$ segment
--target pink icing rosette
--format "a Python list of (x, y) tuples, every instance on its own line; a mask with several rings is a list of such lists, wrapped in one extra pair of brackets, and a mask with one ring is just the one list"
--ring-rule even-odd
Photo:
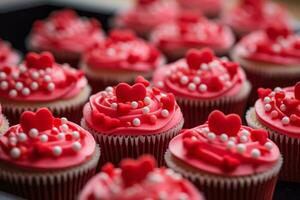
[(12, 49), (11, 44), (7, 42), (0, 39), (0, 66), (4, 66), (17, 65), (20, 60), (20, 56), (16, 50)]

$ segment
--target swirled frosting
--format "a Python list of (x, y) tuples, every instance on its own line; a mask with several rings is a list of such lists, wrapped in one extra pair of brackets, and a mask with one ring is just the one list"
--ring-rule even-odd
[(130, 71), (146, 72), (154, 69), (162, 63), (162, 55), (154, 46), (139, 38), (132, 32), (128, 30), (113, 30), (103, 45), (100, 45), (86, 52), (83, 57), (83, 62), (90, 68), (95, 70), (99, 69), (120, 70), (120, 69)]
[(214, 111), (209, 115), (207, 123), (191, 129), (183, 130), (181, 134), (172, 139), (169, 145), (169, 149), (172, 155), (186, 164), (198, 170), (216, 175), (235, 176), (241, 176), (250, 175), (266, 171), (276, 164), (279, 159), (280, 155), (279, 149), (272, 141), (268, 139), (268, 133), (263, 130), (255, 130), (241, 125), (241, 120), (238, 115), (232, 114), (225, 116), (221, 111)]
[(234, 36), (232, 32), (228, 27), (209, 20), (202, 16), (193, 12), (185, 12), (180, 15), (172, 22), (163, 24), (155, 29), (154, 30), (151, 35), (151, 39), (155, 45), (162, 49), (167, 49), (171, 51), (177, 50), (183, 48), (190, 48), (209, 47), (217, 51), (226, 51), (233, 45), (234, 41)]
[(148, 82), (140, 76), (137, 79), (135, 84), (131, 86), (125, 83), (121, 83), (114, 87), (107, 87), (105, 91), (100, 92), (90, 97), (89, 103), (85, 105), (83, 113), (84, 119), (88, 127), (92, 128), (103, 134), (127, 135), (154, 134), (165, 132), (177, 125), (183, 120), (181, 111), (178, 105), (176, 104), (174, 95), (170, 93), (166, 94), (162, 92), (157, 88), (150, 88)]
[(160, 168), (155, 168), (154, 162), (154, 158), (149, 156), (144, 156), (136, 160), (127, 159), (122, 161), (120, 168), (114, 168), (114, 166), (110, 164), (105, 165), (102, 169), (102, 172), (93, 177), (84, 188), (79, 197), (79, 200), (140, 200), (151, 199), (156, 200), (161, 199), (184, 200), (199, 200), (204, 199), (191, 183), (184, 179), (178, 174), (177, 174), (170, 169)]
[(81, 92), (83, 88), (87, 86), (87, 81), (82, 71), (73, 69), (67, 65), (60, 65), (56, 63), (51, 53), (47, 52), (44, 52), (40, 54), (32, 53), (28, 53), (24, 62), (18, 66), (14, 66), (8, 67), (9, 66), (0, 67), (0, 97), (11, 100), (26, 102), (42, 102), (72, 98)]
[(285, 8), (277, 3), (269, 2), (262, 0), (243, 0), (242, 2), (234, 7), (224, 14), (223, 19), (226, 24), (230, 25), (233, 29), (242, 34), (266, 28), (268, 26), (276, 23), (277, 25), (290, 26), (290, 18)]
[(8, 131), (1, 136), (0, 141), (0, 160), (21, 167), (33, 169), (39, 169), (43, 170), (50, 169), (58, 169), (70, 167), (78, 165), (84, 162), (91, 157), (95, 150), (96, 145), (92, 135), (74, 123), (70, 122), (64, 118), (54, 118), (51, 112), (46, 108), (41, 108), (35, 113), (26, 110), (20, 117), (20, 124), (10, 127)]
[(122, 13), (117, 17), (116, 21), (119, 25), (124, 26), (133, 30), (141, 34), (147, 34), (155, 27), (163, 23), (169, 22), (176, 18), (179, 11), (179, 9), (177, 5), (174, 1), (170, 0), (165, 1), (159, 0), (138, 0), (134, 8), (131, 9)]
[(291, 87), (284, 88), (282, 89), (278, 87), (273, 90), (267, 89), (262, 88), (258, 89), (259, 98), (255, 104), (255, 112), (259, 122), (266, 126), (272, 130), (276, 131), (282, 134), (285, 134), (291, 137), (300, 138), (300, 81), (295, 86)]
[(159, 68), (156, 70), (153, 76), (153, 81), (154, 85), (165, 91), (170, 92), (177, 96), (194, 99), (212, 99), (224, 96), (232, 96), (237, 94), (240, 90), (246, 78), (244, 73), (238, 64), (221, 58), (216, 57), (210, 49), (197, 50), (193, 49), (187, 53), (185, 58), (180, 60), (165, 67)]
[(104, 36), (101, 27), (100, 23), (95, 19), (89, 19), (77, 16), (75, 12), (71, 10), (62, 10), (60, 11), (56, 11), (51, 14), (50, 17), (43, 21), (39, 20), (35, 22), (29, 38), (29, 43), (32, 48), (42, 50), (48, 50), (65, 51), (77, 53), (81, 53), (92, 46), (96, 43), (100, 43), (104, 40)]
[(237, 45), (234, 50), (235, 54), (240, 57), (248, 60), (268, 63), (288, 65), (300, 65), (300, 35), (292, 34), (290, 30), (284, 27), (271, 26), (262, 31), (254, 32), (244, 37)]
[(0, 39), (0, 66), (4, 66), (17, 65), (20, 60), (20, 56), (19, 55), (16, 51), (17, 50), (12, 49), (11, 44), (7, 42)]
[(199, 11), (205, 14), (205, 15), (212, 16), (218, 15), (222, 9), (224, 1), (225, 0), (177, 0), (178, 3), (185, 9)]

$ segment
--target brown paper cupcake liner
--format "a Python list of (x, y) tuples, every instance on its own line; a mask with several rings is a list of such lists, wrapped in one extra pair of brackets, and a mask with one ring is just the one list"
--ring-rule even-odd
[(133, 158), (137, 158), (141, 155), (146, 154), (151, 154), (156, 158), (158, 166), (164, 166), (164, 154), (167, 149), (169, 143), (172, 138), (178, 135), (183, 125), (183, 120), (175, 126), (167, 131), (158, 134), (148, 135), (130, 136), (125, 136), (125, 134), (121, 136), (117, 135), (108, 135), (102, 134), (91, 128), (86, 125), (86, 124), (83, 118), (80, 125), (90, 132), (94, 137), (96, 141), (100, 146), (102, 153), (100, 161), (100, 166), (108, 162), (112, 162), (117, 166), (121, 160), (128, 157)]
[(248, 125), (253, 128), (258, 129), (264, 129), (268, 131), (269, 133), (269, 138), (279, 147), (280, 151), (283, 156), (284, 160), (283, 166), (280, 173), (279, 179), (282, 180), (287, 181), (300, 182), (300, 139), (290, 137), (275, 131), (261, 124), (257, 118), (255, 113), (255, 109), (251, 108), (246, 114), (246, 120)]
[(1, 135), (2, 134), (4, 133), (8, 130), (9, 126), (9, 122), (5, 116), (2, 116), (3, 123), (4, 124), (0, 125), (0, 137)]
[(82, 110), (84, 105), (88, 99), (91, 92), (91, 88), (87, 85), (77, 96), (71, 99), (63, 100), (58, 100), (50, 102), (40, 103), (34, 103), (18, 102), (1, 99), (0, 100), (3, 108), (3, 112), (9, 120), (12, 125), (18, 124), (20, 115), (25, 111), (35, 111), (41, 107), (45, 107), (49, 108), (55, 117), (65, 117), (71, 121), (79, 124), (82, 117)]
[(33, 171), (17, 168), (0, 162), (0, 173), (1, 189), (6, 191), (23, 197), (27, 199), (36, 200), (72, 200), (77, 199), (78, 194), (86, 183), (96, 172), (96, 168), (99, 160), (100, 154), (100, 150), (98, 146), (97, 146), (93, 155), (89, 160), (82, 164), (78, 166), (66, 169), (57, 170), (39, 171)]
[(205, 173), (195, 169), (183, 163), (179, 160), (172, 156), (168, 150), (165, 155), (165, 159), (167, 166), (191, 181), (199, 190), (203, 192), (206, 199), (213, 200), (260, 200), (271, 200), (273, 195), (276, 183), (278, 176), (282, 163), (282, 159), (281, 157), (274, 167), (267, 171), (262, 173), (247, 176), (235, 177), (231, 177), (219, 176)]
[(251, 90), (251, 86), (249, 82), (245, 82), (244, 86), (242, 88), (240, 93), (235, 96), (231, 97), (224, 97), (214, 100), (198, 100), (184, 99), (176, 96), (176, 100), (182, 111), (185, 121), (184, 128), (191, 128), (202, 124), (206, 121), (208, 116), (212, 111), (217, 109), (220, 110), (226, 114), (235, 113), (243, 117), (245, 108), (246, 108), (247, 100)]

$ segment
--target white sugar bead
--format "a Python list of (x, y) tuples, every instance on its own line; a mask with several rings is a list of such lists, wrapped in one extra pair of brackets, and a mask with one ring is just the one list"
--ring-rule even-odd
[(271, 142), (267, 142), (263, 145), (269, 150), (271, 150), (273, 148), (273, 144)]
[(113, 87), (109, 86), (105, 88), (105, 91), (108, 92), (113, 92)]
[(134, 101), (132, 101), (131, 104), (131, 108), (135, 109), (138, 108), (138, 102)]
[(19, 133), (18, 136), (18, 140), (21, 142), (23, 142), (27, 140), (27, 135), (24, 133)]
[(235, 145), (235, 142), (233, 141), (228, 141), (227, 143), (227, 147), (228, 149), (232, 149)]
[(63, 133), (59, 133), (57, 136), (58, 139), (60, 140), (64, 140), (65, 138), (65, 134)]
[(259, 149), (254, 149), (251, 151), (251, 155), (253, 158), (257, 158), (261, 156), (261, 153)]
[(46, 68), (46, 73), (50, 74), (52, 71), (52, 69), (50, 68)]
[(16, 97), (17, 95), (17, 91), (14, 89), (13, 89), (9, 91), (9, 96), (12, 97)]
[(196, 85), (193, 83), (189, 83), (188, 85), (188, 89), (191, 91), (195, 91), (196, 89)]
[(195, 84), (199, 84), (201, 81), (202, 80), (198, 77), (194, 77), (193, 80), (193, 81)]
[(161, 111), (161, 115), (166, 118), (167, 117), (169, 116), (169, 111), (166, 109), (164, 109)]
[(133, 126), (140, 126), (141, 123), (139, 118), (134, 118), (132, 122)]
[(211, 141), (215, 140), (216, 136), (215, 133), (211, 132), (210, 131), (207, 135), (207, 139)]
[(21, 90), (23, 89), (23, 83), (21, 82), (16, 82), (15, 86), (16, 90), (20, 91)]
[(279, 92), (283, 90), (282, 89), (281, 87), (275, 87), (274, 90), (275, 92)]
[(285, 110), (286, 112), (286, 105), (285, 104), (281, 104), (280, 106), (280, 110), (284, 112)]
[(244, 135), (243, 134), (240, 138), (240, 141), (244, 143), (248, 141), (248, 137)]
[(26, 66), (22, 65), (20, 65), (19, 68), (20, 72), (23, 73), (27, 71), (27, 70)]
[(265, 107), (265, 111), (269, 111), (273, 108), (272, 107), (268, 102), (266, 105), (265, 103), (264, 109)]
[(203, 92), (207, 91), (207, 85), (203, 84), (200, 84), (198, 88), (199, 90), (199, 91)]
[(163, 88), (164, 87), (164, 83), (161, 81), (160, 80), (157, 84), (157, 85), (159, 88)]
[(50, 82), (52, 79), (49, 75), (45, 75), (44, 78), (45, 83), (46, 82)]
[(25, 97), (26, 96), (30, 95), (30, 89), (26, 87), (27, 88), (23, 88), (22, 93)]
[(51, 82), (51, 84), (50, 82), (47, 86), (47, 88), (49, 91), (53, 91), (55, 88), (55, 84)]
[(290, 121), (289, 117), (285, 116), (286, 117), (283, 117), (281, 121), (283, 125), (287, 125), (291, 122)]
[(77, 151), (81, 150), (82, 146), (80, 142), (77, 141), (72, 144), (72, 148), (75, 152), (79, 152)]
[(245, 144), (238, 144), (236, 148), (238, 153), (244, 153), (246, 150), (246, 148)]
[(149, 97), (145, 97), (144, 99), (144, 103), (147, 105), (149, 105), (151, 102), (151, 98)]
[(32, 82), (30, 86), (30, 87), (32, 90), (36, 90), (40, 87), (39, 86), (37, 82)]
[(15, 147), (11, 149), (10, 152), (10, 156), (15, 159), (19, 158), (21, 155), (21, 150), (19, 148)]
[(0, 84), (0, 86), (2, 90), (6, 90), (8, 87), (8, 82), (6, 81), (2, 81)]
[(274, 118), (278, 117), (278, 111), (274, 110), (271, 112), (271, 117)]
[(246, 130), (242, 130), (241, 133), (243, 135), (248, 137), (250, 134), (250, 132)]
[(200, 67), (200, 69), (205, 71), (209, 69), (209, 68), (208, 64), (204, 63), (202, 63)]
[(40, 141), (43, 142), (47, 142), (48, 140), (48, 136), (44, 134), (40, 136)]
[(118, 104), (114, 102), (115, 103), (113, 103), (109, 106), (114, 109), (116, 109), (118, 106)]
[(17, 139), (14, 135), (13, 137), (10, 137), (9, 140), (10, 144), (15, 145), (17, 144)]
[(264, 103), (270, 103), (271, 102), (271, 98), (269, 97), (265, 97), (264, 99)]
[(72, 132), (72, 136), (74, 139), (78, 139), (80, 136), (80, 135), (78, 131), (74, 131)]
[(0, 72), (0, 79), (2, 80), (6, 79), (7, 76), (5, 72)]
[(189, 79), (187, 76), (182, 76), (180, 79), (180, 83), (184, 85), (188, 83)]
[(220, 135), (220, 139), (223, 143), (224, 142), (228, 141), (228, 135), (224, 133)]
[(66, 124), (68, 121), (66, 117), (62, 117), (61, 119), (61, 123), (64, 124)]
[(205, 134), (209, 133), (209, 129), (210, 128), (206, 127), (202, 129), (203, 133), (207, 133)]
[(146, 114), (150, 112), (150, 108), (146, 106), (147, 107), (143, 107), (142, 110), (143, 114)]
[(39, 78), (39, 73), (35, 71), (34, 72), (33, 71), (31, 75), (32, 79), (34, 79), (35, 80)]
[(62, 123), (61, 128), (63, 131), (67, 131), (69, 127), (68, 126), (67, 124), (63, 124)]
[(12, 72), (12, 77), (15, 81), (16, 80), (19, 78), (19, 73), (15, 72), (13, 74)]
[(36, 128), (32, 128), (31, 130), (30, 128), (29, 135), (30, 137), (35, 138), (38, 136), (39, 132)]
[(52, 150), (53, 154), (56, 156), (60, 156), (62, 153), (62, 148), (59, 146), (54, 146)]

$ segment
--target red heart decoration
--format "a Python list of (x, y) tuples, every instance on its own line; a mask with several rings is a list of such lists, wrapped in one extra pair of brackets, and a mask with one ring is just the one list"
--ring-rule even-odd
[(153, 157), (151, 156), (146, 155), (141, 157), (138, 160), (126, 159), (121, 162), (122, 177), (123, 179), (124, 184), (128, 187), (145, 179), (149, 172), (153, 171), (155, 167), (155, 161)]
[(255, 129), (257, 130), (252, 130), (251, 133), (251, 138), (253, 141), (257, 141), (262, 145), (263, 145), (267, 142), (268, 136), (268, 132), (264, 130), (260, 129)]
[(31, 68), (42, 69), (50, 68), (52, 67), (54, 63), (54, 59), (53, 55), (49, 52), (44, 52), (40, 54), (40, 55), (36, 53), (31, 52), (26, 55), (26, 63), (27, 67)]
[(146, 87), (148, 87), (150, 84), (148, 80), (147, 80), (142, 76), (137, 76), (135, 80), (135, 83), (140, 83), (144, 85)]
[(207, 63), (211, 62), (214, 58), (214, 54), (212, 50), (208, 48), (204, 48), (200, 50), (196, 49), (192, 49), (188, 51), (185, 57), (186, 59), (187, 65), (188, 63), (189, 68), (193, 69), (198, 70), (201, 64), (203, 63)]
[(114, 176), (115, 168), (113, 164), (112, 163), (108, 163), (104, 165), (101, 169), (101, 171), (107, 174), (108, 175), (110, 176), (108, 177), (113, 177)]
[(297, 82), (294, 88), (294, 94), (296, 99), (299, 100), (300, 100), (300, 82)]
[(289, 35), (291, 31), (286, 27), (281, 25), (274, 25), (276, 24), (273, 25), (266, 28), (266, 33), (268, 37), (272, 40), (276, 40), (278, 37), (282, 37), (286, 38)]
[(166, 109), (170, 111), (172, 111), (174, 109), (175, 103), (175, 97), (172, 93), (168, 93), (167, 96), (165, 96), (161, 98), (161, 103), (164, 105), (162, 106), (165, 110)]
[(258, 91), (258, 96), (262, 99), (263, 99), (267, 96), (272, 92), (272, 90), (268, 88), (267, 89), (263, 88), (258, 88), (257, 93)]
[(208, 124), (210, 131), (211, 131), (218, 135), (225, 133), (230, 136), (236, 136), (240, 129), (242, 124), (241, 120), (239, 116), (235, 114), (224, 115), (221, 111), (218, 110), (214, 110), (208, 117)]
[(210, 78), (207, 85), (208, 85), (208, 90), (215, 92), (218, 91), (222, 90), (224, 86), (222, 81), (221, 81), (219, 77), (215, 76), (213, 76), (212, 78), (211, 76), (211, 80)]
[(232, 77), (233, 77), (237, 72), (239, 65), (237, 63), (233, 62), (225, 62), (224, 65), (228, 72), (231, 78)]
[(129, 85), (125, 83), (121, 83), (117, 85), (115, 92), (116, 92), (117, 100), (120, 102), (128, 102), (135, 101), (144, 100), (144, 99), (146, 95), (146, 89), (144, 85), (140, 83), (137, 83), (132, 86)]
[(240, 161), (228, 155), (225, 155), (223, 158), (223, 167), (224, 171), (225, 171), (229, 172), (234, 170), (234, 168), (235, 170), (237, 166), (240, 165)]
[(52, 129), (54, 119), (52, 113), (46, 108), (39, 108), (35, 113), (30, 111), (27, 111), (23, 112), (20, 118), (20, 124), (24, 132), (28, 133), (30, 129), (35, 128), (40, 131), (43, 131)]
[(135, 33), (130, 30), (128, 30), (114, 29), (116, 30), (112, 30), (109, 35), (110, 39), (111, 39), (115, 41), (125, 42), (130, 41), (135, 39), (136, 37)]

